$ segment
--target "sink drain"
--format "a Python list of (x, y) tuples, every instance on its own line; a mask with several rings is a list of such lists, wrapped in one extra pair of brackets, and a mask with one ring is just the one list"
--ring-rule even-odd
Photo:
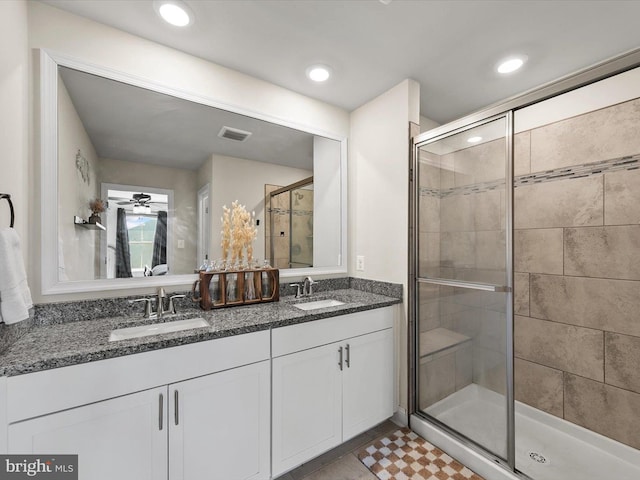
[(547, 463), (547, 459), (541, 454), (536, 452), (530, 452), (529, 454), (530, 458), (537, 462), (542, 464)]

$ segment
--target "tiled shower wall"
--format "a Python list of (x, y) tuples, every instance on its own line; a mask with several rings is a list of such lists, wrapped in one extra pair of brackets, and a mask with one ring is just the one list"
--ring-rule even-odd
[(640, 168), (640, 99), (623, 103), (520, 133), (515, 137), (520, 147), (515, 153), (516, 177), (514, 196), (515, 328), (515, 393), (518, 400), (629, 445), (640, 449)]
[[(265, 210), (267, 214), (265, 218), (265, 249), (266, 257), (270, 256), (271, 241), (274, 245), (274, 257), (270, 262), (275, 268), (284, 269), (313, 265), (313, 216), (314, 194), (313, 190), (305, 190), (299, 189), (282, 193), (273, 197), (272, 210), (269, 210), (269, 193), (282, 188), (282, 186), (265, 184)], [(271, 221), (273, 217), (274, 232), (271, 231)], [(291, 208), (293, 203), (293, 212)]]

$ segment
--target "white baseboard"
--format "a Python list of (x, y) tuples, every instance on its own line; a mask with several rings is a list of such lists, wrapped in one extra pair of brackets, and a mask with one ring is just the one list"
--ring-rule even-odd
[(396, 424), (402, 427), (404, 427), (408, 426), (408, 417), (405, 409), (399, 406), (397, 410), (391, 418), (391, 421)]

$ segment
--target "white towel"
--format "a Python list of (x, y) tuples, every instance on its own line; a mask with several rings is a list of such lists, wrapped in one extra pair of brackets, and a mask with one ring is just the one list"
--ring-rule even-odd
[(2, 228), (0, 232), (0, 320), (8, 324), (16, 323), (29, 317), (29, 310), (33, 305), (30, 291), (27, 282), (26, 274), (20, 244), (20, 239), (15, 229), (11, 228)]

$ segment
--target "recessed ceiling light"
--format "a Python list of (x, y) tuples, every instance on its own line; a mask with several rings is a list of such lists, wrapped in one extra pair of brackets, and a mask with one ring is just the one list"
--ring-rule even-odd
[(193, 22), (193, 14), (188, 6), (179, 0), (154, 0), (154, 7), (156, 11), (164, 21), (172, 25), (181, 27), (189, 25)]
[(467, 139), (468, 144), (469, 143), (477, 143), (481, 141), (482, 139), (482, 137), (478, 136), (474, 136)]
[(523, 66), (527, 59), (527, 56), (513, 56), (508, 58), (501, 61), (496, 68), (498, 72), (502, 74), (506, 74), (514, 72), (518, 70)]
[(328, 66), (322, 65), (313, 65), (308, 68), (306, 72), (308, 77), (312, 80), (316, 82), (323, 82), (329, 79), (331, 72)]

